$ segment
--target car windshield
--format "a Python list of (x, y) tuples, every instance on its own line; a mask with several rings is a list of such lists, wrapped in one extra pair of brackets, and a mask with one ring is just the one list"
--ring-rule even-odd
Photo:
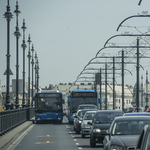
[(148, 135), (145, 145), (145, 150), (150, 150), (150, 141), (149, 143), (150, 139), (150, 133), (149, 131)]
[(111, 123), (114, 119), (114, 118), (118, 116), (122, 116), (123, 115), (122, 112), (100, 112), (102, 113), (98, 113), (96, 117), (96, 122), (94, 123)]
[(78, 117), (83, 118), (83, 117), (86, 112), (87, 111), (79, 111), (77, 114)]
[(115, 122), (113, 127), (112, 130), (112, 135), (140, 135), (143, 129), (146, 124), (150, 124), (150, 121), (146, 120), (139, 120), (137, 121), (133, 120), (129, 120), (127, 121), (117, 121)]
[(86, 113), (84, 116), (83, 120), (92, 120), (95, 114), (94, 112), (92, 113)]

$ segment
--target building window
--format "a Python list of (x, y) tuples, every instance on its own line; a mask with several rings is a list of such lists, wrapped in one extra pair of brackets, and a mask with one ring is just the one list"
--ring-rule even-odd
[(128, 104), (128, 100), (126, 100), (126, 104)]
[(118, 103), (118, 99), (116, 99), (116, 103)]
[(129, 99), (129, 104), (131, 104), (131, 101)]
[[(120, 104), (120, 100), (119, 98), (119, 102)], [(119, 109), (120, 109), (120, 108), (119, 107)]]

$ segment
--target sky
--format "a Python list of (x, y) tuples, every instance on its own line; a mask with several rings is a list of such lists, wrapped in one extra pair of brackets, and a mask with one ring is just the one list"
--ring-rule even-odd
[[(134, 34), (149, 33), (150, 18), (148, 17), (135, 18), (129, 19), (124, 22), (122, 27), (120, 27), (118, 32), (116, 30), (120, 23), (125, 19), (130, 16), (136, 15), (149, 14), (150, 4), (150, 0), (142, 0), (140, 7), (138, 4), (140, 0), (18, 0), (19, 8), (21, 12), (19, 15), (19, 30), (22, 36), (23, 32), (21, 28), (23, 24), (23, 20), (24, 18), (27, 29), (25, 35), (26, 43), (27, 47), (25, 51), (25, 70), (26, 83), (28, 80), (28, 60), (27, 56), (29, 48), (27, 41), (30, 33), (31, 40), (38, 57), (40, 70), (39, 71), (39, 84), (42, 88), (51, 84), (55, 85), (61, 83), (73, 83), (84, 68), (88, 64), (90, 60), (94, 58), (99, 50), (103, 48), (106, 41), (111, 37), (118, 34)], [(7, 22), (3, 15), (6, 11), (7, 0), (0, 0), (0, 74), (1, 85), (6, 85), (6, 76), (2, 74), (5, 72), (6, 68), (7, 40)], [(16, 17), (14, 13), (16, 2), (16, 0), (10, 0), (10, 6), (13, 17), (10, 22), (10, 68), (14, 74), (10, 76), (10, 84), (12, 84), (12, 79), (16, 79), (16, 38), (14, 35), (16, 24)], [(129, 65), (125, 68), (130, 71), (125, 71), (125, 84), (134, 85), (136, 81), (136, 65)], [(131, 45), (136, 43), (137, 37), (122, 37), (114, 38), (110, 41), (111, 45)], [(22, 79), (23, 63), (23, 50), (21, 47), (23, 36), (19, 37), (19, 78)], [(122, 49), (109, 48), (102, 51), (98, 56), (112, 56), (120, 55)], [(140, 63), (143, 68), (140, 68), (140, 78), (142, 74), (145, 82), (145, 78), (146, 70), (150, 72), (150, 65), (148, 59), (141, 59)], [(103, 63), (87, 67), (97, 68), (104, 67)], [(121, 78), (118, 72), (118, 77), (116, 74), (116, 80), (117, 84), (121, 84)], [(102, 62), (107, 61), (111, 62), (113, 60), (106, 58), (95, 60)], [(141, 50), (140, 54), (148, 56), (148, 50)], [(135, 55), (135, 49), (131, 53), (131, 48), (125, 51), (129, 54)], [(149, 45), (149, 39), (147, 38), (145, 43)], [(112, 78), (111, 72), (108, 77)], [(131, 57), (128, 61), (134, 60)], [(121, 67), (117, 66), (115, 67), (119, 69)], [(128, 72), (132, 72), (132, 75)], [(141, 39), (140, 42), (143, 44)]]

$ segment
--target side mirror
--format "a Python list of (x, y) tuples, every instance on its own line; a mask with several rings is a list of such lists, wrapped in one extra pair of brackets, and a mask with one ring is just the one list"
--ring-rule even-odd
[(72, 119), (77, 118), (77, 115), (76, 117), (74, 113), (71, 117)]
[(99, 98), (99, 102), (101, 105), (101, 98)]
[(70, 98), (68, 96), (68, 102), (70, 102)]

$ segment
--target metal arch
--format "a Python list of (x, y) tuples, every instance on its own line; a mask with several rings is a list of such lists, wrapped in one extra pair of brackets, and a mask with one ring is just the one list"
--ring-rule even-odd
[(97, 52), (95, 57), (98, 57), (96, 56), (100, 53), (99, 52), (106, 48), (110, 48), (108, 47), (104, 47), (102, 48)]
[(132, 72), (127, 69), (123, 69), (126, 70), (133, 76)]
[(116, 31), (118, 31), (120, 27), (122, 24), (123, 23), (127, 20), (134, 17), (150, 17), (150, 15), (134, 15), (129, 17), (128, 17), (121, 22), (118, 27)]
[(150, 36), (150, 34), (145, 34), (147, 35), (141, 34), (117, 34), (119, 35), (115, 35), (111, 37), (105, 42), (104, 47), (105, 48), (107, 48), (106, 45), (112, 38), (120, 36), (137, 36), (135, 37), (141, 36), (139, 37), (144, 36)]

